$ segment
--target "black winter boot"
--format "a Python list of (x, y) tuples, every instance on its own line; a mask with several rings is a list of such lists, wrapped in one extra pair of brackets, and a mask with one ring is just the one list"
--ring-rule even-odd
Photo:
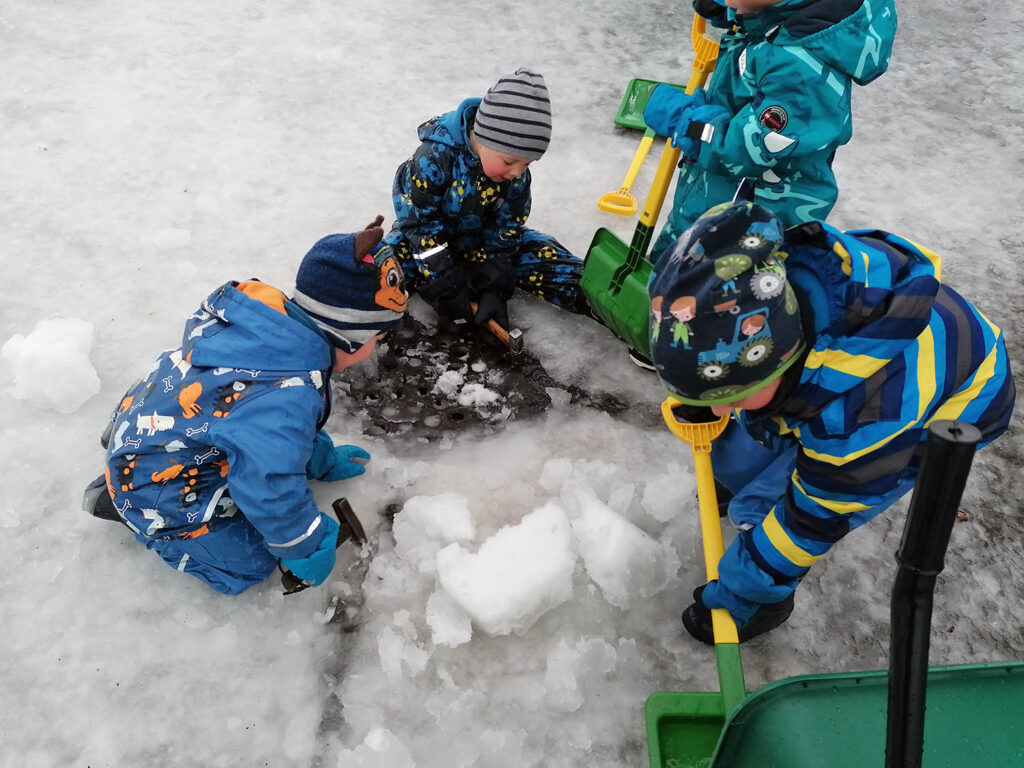
[[(788, 597), (777, 603), (763, 604), (743, 626), (738, 628), (738, 640), (742, 643), (767, 632), (783, 624), (790, 616), (794, 608), (794, 595), (792, 592)], [(711, 612), (701, 600), (703, 585), (694, 591), (694, 602), (683, 611), (682, 620), (684, 627), (691, 636), (708, 645), (714, 645), (714, 639)]]
[(124, 522), (115, 508), (107, 489), (105, 476), (101, 475), (89, 484), (83, 494), (83, 510), (95, 517), (101, 519), (119, 522)]
[(630, 347), (628, 353), (630, 361), (635, 365), (645, 370), (654, 372), (656, 370), (653, 361), (645, 355), (635, 348)]
[(588, 317), (592, 319), (603, 327), (607, 327), (607, 325), (599, 314), (590, 305), (583, 290), (579, 288), (573, 306), (567, 308), (574, 313)]

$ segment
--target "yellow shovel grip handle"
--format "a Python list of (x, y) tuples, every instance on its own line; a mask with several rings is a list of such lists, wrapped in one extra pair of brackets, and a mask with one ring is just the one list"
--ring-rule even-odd
[(672, 397), (668, 397), (662, 402), (661, 409), (662, 415), (667, 427), (676, 437), (699, 450), (706, 452), (710, 451), (712, 441), (718, 437), (728, 425), (729, 419), (729, 414), (725, 414), (716, 421), (703, 423), (680, 421), (675, 417), (674, 409), (684, 403)]
[[(695, 465), (705, 568), (707, 581), (717, 580), (718, 576), (718, 564), (724, 552), (724, 543), (711, 462), (710, 453), (698, 450), (692, 446)], [(735, 623), (726, 609), (712, 609), (712, 621), (715, 644), (728, 643), (738, 643), (738, 635)]]
[[(716, 421), (707, 423), (696, 423), (680, 421), (675, 417), (674, 408), (682, 404), (677, 399), (670, 397), (664, 400), (661, 407), (663, 418), (670, 431), (681, 440), (690, 445), (694, 460), (706, 578), (708, 582), (718, 578), (718, 564), (724, 552), (724, 544), (710, 453), (713, 440), (718, 437), (728, 424), (729, 415), (725, 414)], [(734, 621), (726, 609), (712, 609), (713, 635), (716, 644), (738, 643), (738, 635)]]
[(628, 189), (634, 182), (653, 143), (655, 135), (653, 131), (647, 131), (643, 137), (621, 187)]

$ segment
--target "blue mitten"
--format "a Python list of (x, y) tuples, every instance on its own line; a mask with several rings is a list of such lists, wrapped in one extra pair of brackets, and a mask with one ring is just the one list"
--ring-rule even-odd
[(325, 531), (323, 537), (317, 548), (304, 558), (284, 559), (280, 561), (282, 566), (288, 570), (298, 578), (314, 586), (319, 586), (328, 578), (336, 562), (336, 552), (339, 523), (330, 517), (321, 513), (321, 525)]
[[(720, 145), (724, 138), (732, 114), (723, 106), (712, 104), (704, 104), (688, 110), (684, 118), (686, 123), (681, 125), (674, 142), (680, 149), (685, 159), (691, 162), (697, 162), (704, 145), (711, 146)], [(711, 127), (710, 135), (702, 140), (701, 136), (705, 133), (705, 125)]]
[(693, 108), (707, 104), (706, 93), (698, 88), (691, 94), (687, 94), (675, 87), (665, 84), (660, 84), (652, 92), (645, 107), (643, 116), (645, 124), (659, 135), (672, 138), (673, 145), (677, 145), (676, 135), (685, 133), (687, 122), (686, 113)]
[(316, 434), (312, 453), (306, 468), (306, 474), (308, 478), (329, 481), (337, 481), (363, 474), (366, 468), (355, 460), (368, 460), (372, 457), (368, 452), (358, 446), (350, 445), (335, 446), (331, 438), (323, 429)]

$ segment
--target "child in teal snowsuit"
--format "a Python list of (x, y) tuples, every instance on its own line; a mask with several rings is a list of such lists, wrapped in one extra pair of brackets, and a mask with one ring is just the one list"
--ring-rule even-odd
[(731, 200), (741, 179), (750, 179), (755, 185), (754, 201), (772, 210), (787, 227), (827, 217), (839, 194), (831, 165), (837, 148), (852, 137), (851, 84), (866, 85), (887, 71), (897, 22), (894, 0), (695, 0), (694, 7), (716, 24), (730, 27), (721, 38), (718, 60), (706, 91), (698, 88), (691, 96), (673, 87), (661, 84), (651, 95), (643, 116), (647, 125), (679, 146), (684, 157), (669, 218), (651, 251), (653, 261), (697, 218), (712, 205)]
[[(417, 293), (442, 314), (457, 320), (473, 320), (479, 325), (492, 318), (509, 327), (506, 303), (517, 286), (569, 311), (585, 311), (585, 301), (579, 288), (583, 262), (552, 237), (525, 227), (531, 206), (529, 165), (544, 154), (551, 136), (551, 114), (547, 88), (541, 75), (522, 69), (500, 79), (483, 98), (468, 98), (455, 110), (426, 121), (417, 129), (421, 143), (412, 156), (398, 167), (392, 188), (397, 222), (385, 239), (401, 261), (411, 293)], [(479, 304), (475, 315), (469, 303)]]

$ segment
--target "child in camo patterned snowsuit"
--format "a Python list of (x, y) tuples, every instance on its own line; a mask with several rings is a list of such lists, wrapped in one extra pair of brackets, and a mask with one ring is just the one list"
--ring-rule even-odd
[[(525, 227), (531, 206), (529, 163), (542, 157), (550, 139), (551, 117), (547, 90), (542, 76), (520, 68), (516, 73), (502, 78), (483, 97), (464, 100), (456, 110), (428, 120), (417, 128), (422, 144), (397, 170), (392, 190), (397, 222), (385, 239), (402, 263), (410, 293), (418, 293), (440, 313), (454, 319), (474, 319), (479, 325), (492, 318), (509, 327), (506, 303), (517, 286), (569, 311), (585, 311), (586, 304), (579, 287), (583, 262), (552, 237)], [(480, 305), (474, 314), (470, 302)]]

